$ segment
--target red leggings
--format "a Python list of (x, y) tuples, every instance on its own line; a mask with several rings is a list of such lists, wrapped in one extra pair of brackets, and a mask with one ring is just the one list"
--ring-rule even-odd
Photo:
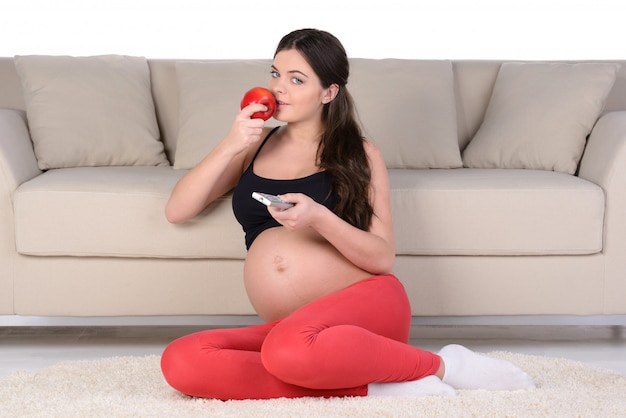
[(375, 382), (397, 382), (414, 380), (437, 373), (441, 359), (436, 355), (408, 344), (411, 315), (409, 302), (403, 286), (394, 275), (386, 275), (369, 278), (306, 305), (286, 318), (265, 324), (243, 328), (207, 330), (182, 337), (174, 341), (165, 349), (161, 361), (161, 368), (167, 382), (176, 389), (190, 396), (223, 399), (264, 399), (282, 397), (300, 397), (363, 396), (367, 394), (367, 384)]

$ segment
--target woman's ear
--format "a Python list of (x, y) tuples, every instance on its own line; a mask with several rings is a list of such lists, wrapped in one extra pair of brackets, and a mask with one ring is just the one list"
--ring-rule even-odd
[(322, 103), (325, 104), (330, 103), (337, 95), (339, 91), (339, 87), (337, 84), (333, 84), (326, 89), (322, 98)]

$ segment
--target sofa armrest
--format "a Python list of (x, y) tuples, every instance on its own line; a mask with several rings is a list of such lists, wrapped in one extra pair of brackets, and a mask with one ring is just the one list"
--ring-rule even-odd
[(38, 167), (28, 129), (25, 112), (20, 110), (8, 109), (0, 109), (0, 175), (2, 179), (0, 186), (2, 189), (7, 190), (12, 194), (19, 185), (28, 180), (42, 173)]
[(15, 252), (15, 237), (13, 213), (13, 197), (16, 189), (24, 182), (40, 174), (29, 133), (26, 120), (26, 116), (23, 111), (10, 109), (0, 109), (0, 314), (13, 314), (13, 275)]
[(626, 312), (626, 296), (623, 291), (626, 286), (626, 209), (626, 111), (606, 113), (597, 123), (590, 135), (584, 155), (581, 161), (579, 176), (597, 184), (604, 189), (606, 202), (603, 238), (603, 252), (605, 260), (605, 314), (611, 314), (622, 313)]

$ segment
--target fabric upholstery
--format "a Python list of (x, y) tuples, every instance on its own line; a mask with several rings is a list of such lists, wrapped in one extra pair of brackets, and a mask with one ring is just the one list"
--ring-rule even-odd
[(586, 138), (604, 107), (608, 95), (614, 83), (619, 65), (598, 63), (530, 63), (504, 62), (501, 68), (482, 125), (463, 153), (465, 167), (478, 168), (518, 168), (552, 170), (571, 174), (575, 173), (584, 149)]
[(388, 168), (453, 168), (463, 166), (458, 143), (453, 75), (451, 61), (410, 61), (389, 59), (381, 60), (352, 59), (351, 64), (351, 75), (347, 86), (355, 101), (359, 117), (365, 137), (375, 142), (381, 150)]
[[(592, 254), (601, 251), (604, 199), (603, 191), (593, 183), (571, 176), (547, 171), (458, 169), (454, 170), (397, 170), (390, 170), (391, 195), (397, 253), (401, 255), (519, 255), (542, 254)], [(20, 187), (16, 193), (15, 215), (17, 249), (21, 254), (38, 255), (198, 258), (245, 258), (242, 229), (233, 217), (230, 196), (226, 196), (189, 223), (173, 226), (164, 219), (163, 209), (172, 187), (184, 172), (166, 167), (112, 167), (53, 170), (46, 173)]]
[(458, 169), (454, 170), (423, 170), (416, 173), (409, 170), (390, 170), (391, 196), (394, 221), (397, 255), (513, 255), (592, 254), (602, 250), (602, 236), (604, 209), (604, 192), (597, 185), (573, 176), (547, 171), (504, 169), (489, 170), (481, 169)]
[(242, 229), (233, 217), (229, 196), (218, 200), (195, 219), (185, 224), (175, 225), (168, 223), (164, 214), (164, 206), (176, 181), (185, 173), (168, 167), (95, 167), (52, 170), (22, 185), (16, 192), (15, 205), (16, 243), (19, 254), (42, 255), (179, 258), (221, 258), (242, 259), (245, 255)]
[(39, 167), (43, 169), (88, 166), (144, 165), (168, 165), (161, 140), (151, 93), (149, 69), (146, 58), (114, 55), (88, 57), (50, 56), (15, 56), (15, 64), (23, 86), (30, 131)]

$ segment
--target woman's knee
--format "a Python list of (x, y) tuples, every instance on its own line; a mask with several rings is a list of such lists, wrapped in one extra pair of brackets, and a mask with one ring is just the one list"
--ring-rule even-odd
[(194, 381), (195, 357), (193, 345), (190, 342), (188, 337), (182, 337), (172, 342), (167, 346), (162, 354), (160, 363), (163, 376), (169, 385), (175, 389), (185, 394), (192, 395), (191, 391), (192, 381)]
[(269, 334), (264, 343), (261, 352), (261, 357), (263, 365), (268, 372), (280, 380), (292, 384), (304, 387), (311, 387), (307, 384), (316, 377), (318, 370), (313, 347), (318, 334), (321, 330), (310, 327), (296, 329), (281, 326), (277, 327)]
[(161, 368), (164, 378), (171, 387), (187, 395), (205, 397), (215, 397), (214, 390), (212, 383), (220, 380), (214, 376), (220, 373), (220, 367), (219, 362), (215, 354), (220, 351), (221, 347), (210, 343), (210, 338), (204, 333), (195, 333), (176, 339), (166, 347), (161, 357)]

